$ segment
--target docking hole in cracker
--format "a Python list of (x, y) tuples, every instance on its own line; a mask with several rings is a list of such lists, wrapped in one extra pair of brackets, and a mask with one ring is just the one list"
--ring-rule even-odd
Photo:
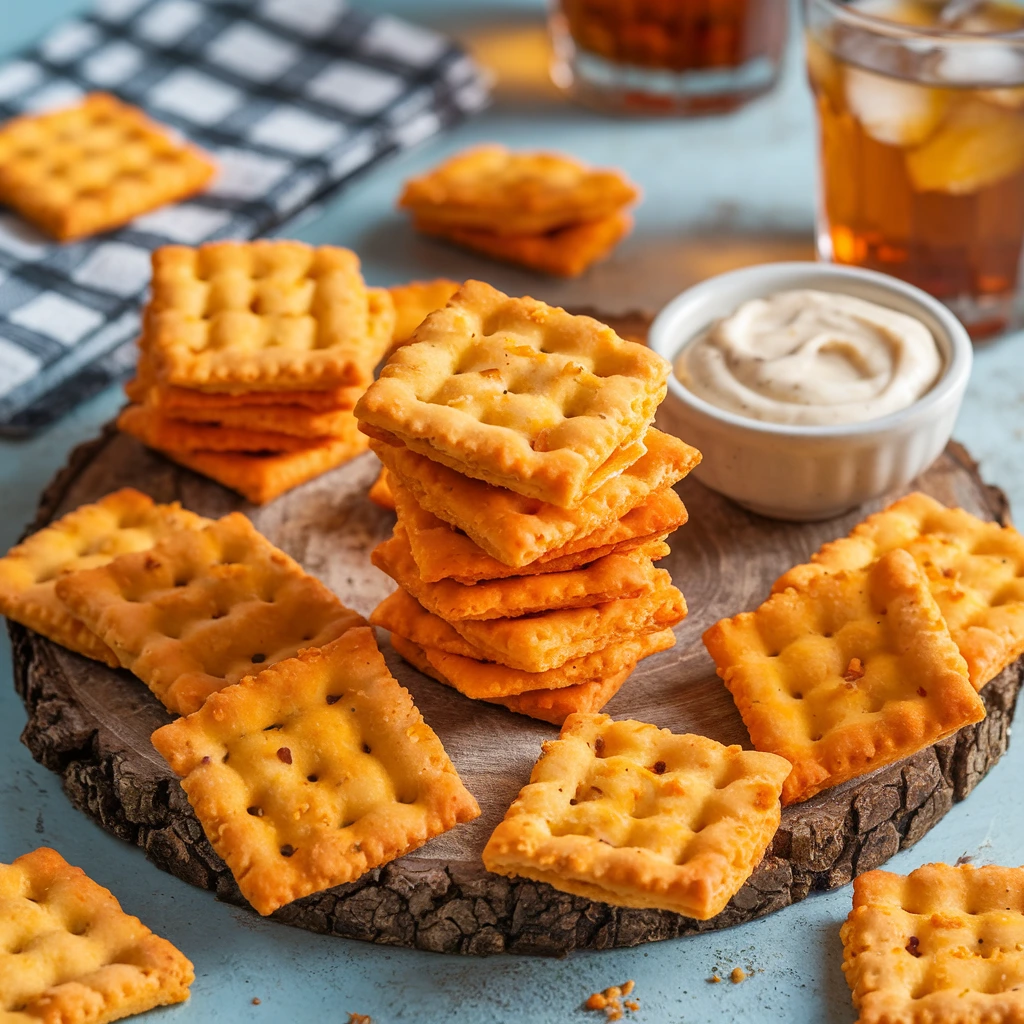
[(675, 734), (637, 721), (614, 721), (606, 715), (576, 714), (567, 718), (558, 739), (544, 744), (530, 779), (490, 838), (482, 855), (488, 871), (545, 882), (559, 890), (619, 906), (666, 909), (701, 921), (720, 913), (759, 863), (777, 829), (781, 814), (778, 794), (791, 765), (782, 757), (720, 744), (703, 736)]
[(150, 551), (120, 556), (110, 564), (58, 580), (56, 593), (66, 606), (115, 651), (122, 665), (136, 674), (172, 713), (189, 714), (199, 709), (211, 693), (235, 683), (260, 665), (268, 666), (294, 656), (301, 648), (322, 646), (365, 620), (342, 604), (333, 593), (262, 536), (241, 513), (232, 513), (200, 530), (177, 533), (160, 541)]
[(55, 850), (42, 847), (0, 866), (0, 1019), (7, 1024), (65, 1023), (104, 1024), (158, 1007), (186, 1001), (194, 975), (193, 964), (168, 941), (156, 935), (137, 918), (125, 913), (112, 893), (66, 862)]
[(357, 628), (319, 650), (307, 650), (212, 696), (200, 711), (155, 731), (152, 742), (180, 777), (188, 799), (213, 846), (231, 870), (244, 897), (264, 916), (300, 897), (354, 880), (480, 814), (476, 801), (464, 787), (437, 736), (423, 720), (408, 692), (390, 675), (369, 628)]
[(467, 281), (444, 308), (432, 313), (418, 329), (412, 342), (395, 352), (355, 408), (363, 429), (374, 438), (403, 445), (458, 472), (568, 509), (644, 455), (643, 437), (666, 390), (669, 363), (646, 347), (620, 339), (608, 326), (528, 298), (513, 299), (480, 281)]
[(179, 531), (200, 529), (210, 521), (173, 504), (158, 504), (137, 490), (126, 488), (110, 494), (92, 504), (83, 505), (26, 538), (0, 559), (0, 613), (65, 647), (115, 668), (121, 665), (114, 651), (67, 609), (56, 593), (56, 581), (69, 574), (98, 567), (125, 553), (148, 550), (162, 538)]
[(967, 666), (953, 642), (923, 573), (907, 552), (897, 548), (868, 568), (818, 576), (800, 590), (791, 588), (775, 594), (757, 609), (719, 622), (704, 634), (704, 641), (746, 725), (755, 748), (785, 756), (795, 766), (783, 789), (783, 804), (803, 801), (824, 789), (904, 758), (985, 716), (984, 706), (968, 679)]

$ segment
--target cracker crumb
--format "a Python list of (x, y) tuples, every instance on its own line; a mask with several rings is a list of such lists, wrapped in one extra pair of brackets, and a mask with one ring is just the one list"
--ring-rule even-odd
[(583, 1008), (587, 1010), (601, 1010), (605, 1012), (607, 1022), (619, 1021), (623, 1019), (625, 1009), (634, 1012), (639, 1009), (639, 1002), (635, 1000), (627, 1000), (624, 1005), (622, 997), (633, 992), (636, 983), (631, 979), (620, 985), (610, 986), (601, 992), (596, 992), (590, 995), (584, 1003)]
[(716, 984), (720, 983), (722, 979), (717, 973), (713, 973), (708, 980), (709, 983)]
[(624, 1005), (628, 1009), (633, 1012), (637, 1012), (640, 1007), (639, 1001), (634, 999), (635, 1000), (626, 1000)]
[(256, 1006), (261, 1005), (261, 1000), (257, 997), (253, 997), (251, 1001), (252, 1005)]
[(606, 1008), (607, 1004), (607, 1000), (603, 993), (593, 993), (584, 1004), (585, 1009), (590, 1010), (601, 1010)]
[(623, 984), (622, 989), (622, 993), (627, 996), (631, 994), (635, 988), (635, 984), (634, 980), (630, 979)]
[(731, 972), (730, 979), (733, 984), (738, 984), (747, 979), (747, 973), (742, 968), (737, 966)]
[(372, 1018), (368, 1015), (353, 1012), (349, 1012), (349, 1017), (348, 1024), (373, 1024)]
[(848, 682), (854, 682), (860, 679), (864, 676), (865, 672), (862, 662), (859, 658), (853, 657), (850, 661), (846, 670), (843, 675), (844, 679)]

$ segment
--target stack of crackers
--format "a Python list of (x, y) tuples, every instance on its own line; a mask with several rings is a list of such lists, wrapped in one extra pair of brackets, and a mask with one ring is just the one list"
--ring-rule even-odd
[(487, 145), (458, 154), (430, 172), (407, 182), (398, 204), (411, 211), (416, 229), (491, 257), (553, 275), (575, 277), (608, 254), (633, 226), (628, 207), (639, 197), (638, 189), (618, 170), (592, 168), (572, 158), (554, 153), (514, 153), (499, 145)]
[(863, 521), (849, 536), (823, 546), (809, 563), (792, 568), (775, 583), (773, 596), (756, 610), (719, 622), (705, 634), (704, 641), (740, 711), (756, 749), (785, 756), (794, 766), (783, 787), (783, 803), (800, 802), (827, 788), (907, 756), (983, 718), (986, 710), (978, 691), (1024, 652), (1024, 538), (1013, 527), (981, 520), (962, 509), (949, 509), (926, 495), (915, 492)]
[(366, 439), (358, 430), (352, 410), (391, 343), (395, 318), (393, 301), (386, 290), (365, 287), (357, 255), (348, 250), (329, 246), (314, 248), (298, 242), (261, 240), (253, 242), (217, 242), (194, 248), (171, 246), (154, 252), (152, 294), (145, 311), (137, 376), (126, 389), (133, 403), (119, 417), (119, 427), (183, 465), (236, 490), (253, 503), (261, 504), (366, 450)]
[(398, 518), (392, 537), (373, 552), (373, 561), (400, 585), (375, 611), (370, 621), (391, 631), (393, 647), (419, 669), (473, 697), (559, 725), (574, 711), (598, 711), (616, 692), (641, 659), (674, 645), (673, 627), (687, 614), (683, 595), (654, 563), (669, 551), (664, 538), (686, 520), (686, 509), (671, 487), (700, 461), (697, 450), (649, 426), (666, 389), (668, 362), (596, 321), (527, 298), (513, 299), (481, 282), (470, 281), (416, 330), (412, 342), (395, 353), (355, 410), (387, 472)]

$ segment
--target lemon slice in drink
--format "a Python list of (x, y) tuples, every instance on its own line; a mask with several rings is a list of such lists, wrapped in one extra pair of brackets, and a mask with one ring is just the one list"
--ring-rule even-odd
[(970, 194), (1024, 169), (1024, 120), (1019, 113), (971, 99), (956, 105), (939, 131), (924, 144), (906, 154), (906, 164), (911, 181), (917, 191), (938, 191), (953, 194)]

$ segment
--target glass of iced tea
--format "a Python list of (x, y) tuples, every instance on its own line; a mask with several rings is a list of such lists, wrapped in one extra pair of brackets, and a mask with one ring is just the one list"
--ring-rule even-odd
[(787, 34), (788, 0), (552, 0), (550, 22), (555, 55), (551, 73), (555, 83), (582, 101), (602, 109), (628, 113), (700, 114), (730, 111), (769, 90), (777, 80)]
[(989, 337), (1021, 322), (1021, 258), (1024, 245), (1024, 5), (999, 0), (805, 0), (809, 72), (819, 114), (821, 165), (817, 237), (820, 258), (882, 271), (907, 280), (941, 299), (955, 312), (975, 338)]

